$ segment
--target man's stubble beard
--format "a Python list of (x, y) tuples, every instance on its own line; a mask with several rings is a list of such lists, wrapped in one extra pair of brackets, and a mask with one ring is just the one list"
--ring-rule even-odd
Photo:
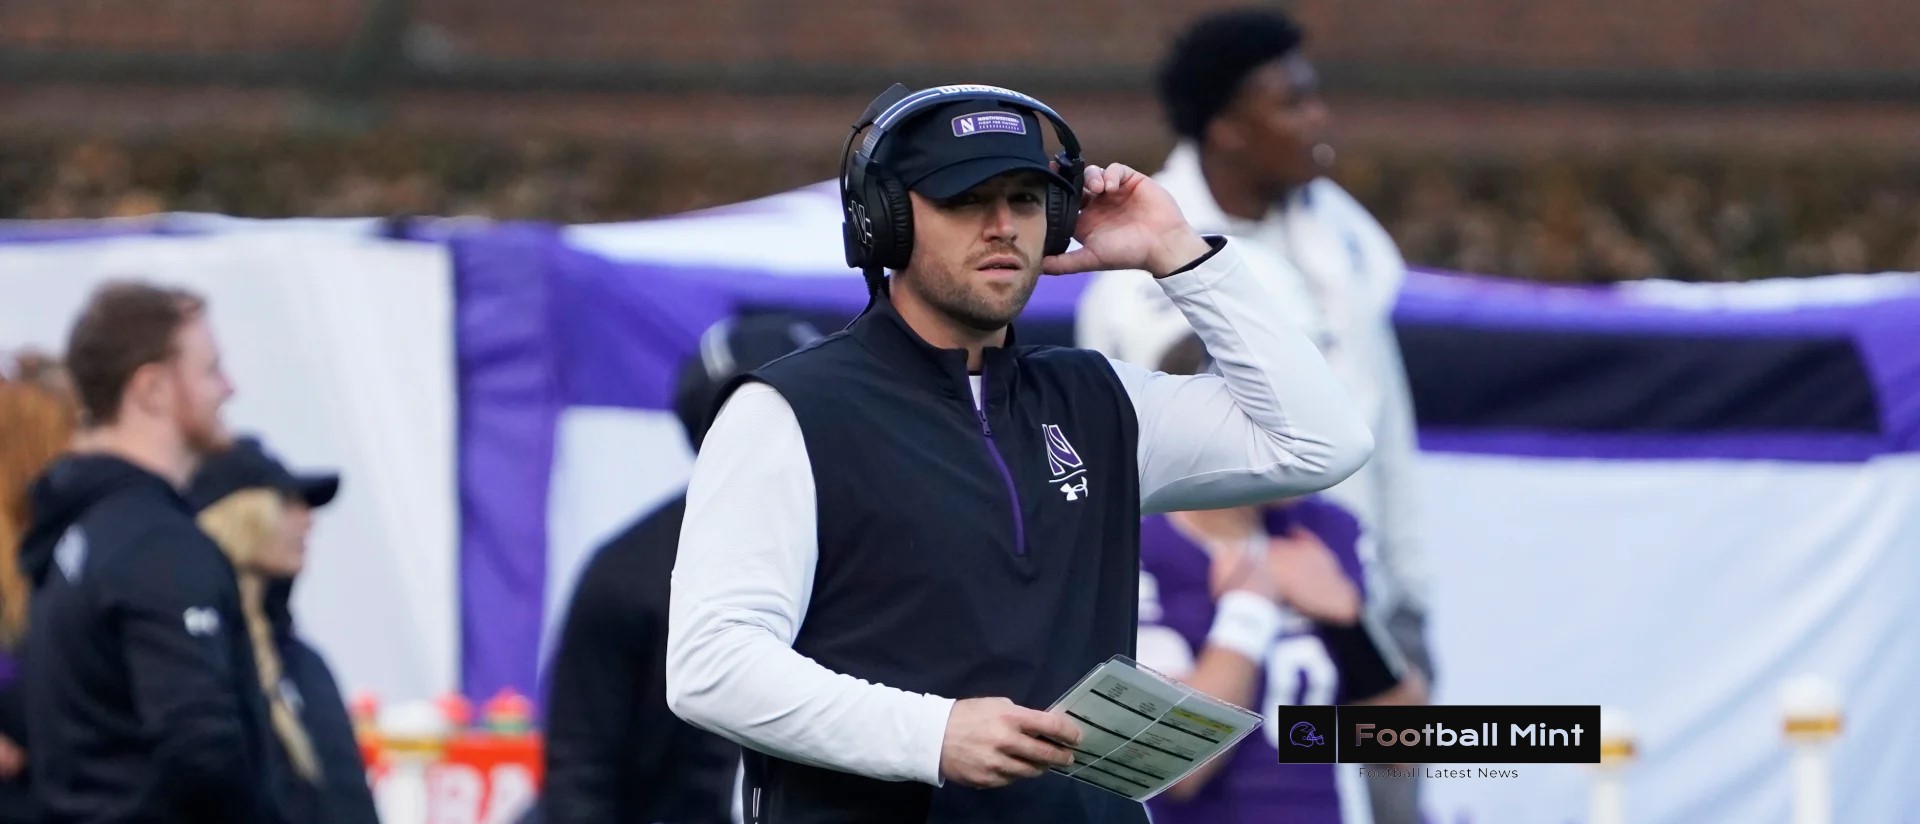
[(211, 457), (228, 449), (232, 444), (232, 437), (216, 412), (207, 418), (184, 417), (181, 435), (184, 443), (190, 452), (201, 458)]
[(981, 332), (995, 332), (1008, 326), (1021, 314), (1035, 289), (1040, 275), (1037, 271), (1025, 273), (1025, 277), (1004, 300), (983, 285), (970, 280), (971, 271), (963, 272), (946, 271), (936, 274), (915, 270), (901, 273), (904, 286), (915, 291), (928, 305), (963, 326)]

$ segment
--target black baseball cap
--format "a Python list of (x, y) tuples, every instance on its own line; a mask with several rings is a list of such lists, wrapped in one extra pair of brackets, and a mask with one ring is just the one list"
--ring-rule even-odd
[(691, 444), (697, 452), (716, 410), (713, 406), (722, 387), (737, 376), (756, 369), (822, 338), (817, 327), (796, 315), (771, 312), (724, 319), (710, 326), (699, 339), (697, 351), (684, 360), (677, 377), (673, 403)]
[(236, 492), (254, 488), (273, 489), (315, 508), (324, 506), (333, 500), (338, 491), (340, 480), (338, 472), (295, 474), (264, 448), (258, 437), (238, 437), (229, 449), (204, 461), (189, 486), (186, 498), (195, 511), (201, 510)]
[(954, 197), (997, 175), (1019, 170), (1033, 170), (1046, 176), (1051, 184), (1066, 190), (1071, 184), (1051, 169), (1039, 118), (1028, 109), (992, 100), (961, 100), (922, 112), (891, 128), (877, 148), (874, 161), (897, 177), (908, 189), (937, 200)]

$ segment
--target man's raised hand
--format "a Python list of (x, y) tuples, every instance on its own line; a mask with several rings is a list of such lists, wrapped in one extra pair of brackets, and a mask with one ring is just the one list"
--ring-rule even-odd
[(1186, 220), (1171, 194), (1148, 176), (1120, 163), (1107, 166), (1088, 165), (1084, 175), (1081, 207), (1074, 235), (1081, 247), (1043, 260), (1043, 273), (1058, 274), (1141, 268), (1160, 278), (1206, 254), (1210, 247)]

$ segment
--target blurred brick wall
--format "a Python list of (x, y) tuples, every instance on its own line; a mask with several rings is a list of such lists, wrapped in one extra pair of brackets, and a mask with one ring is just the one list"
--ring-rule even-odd
[(545, 0), (534, 15), (519, 0), (418, 0), (416, 20), (443, 35), (462, 53), (493, 57), (732, 64), (759, 60), (842, 65), (955, 64), (1125, 64), (1157, 52), (1165, 37), (1193, 14), (1234, 4), (1229, 0), (1048, 0), (844, 0), (812, 3), (789, 0), (702, 0), (698, 2), (623, 2), (619, 0)]
[[(843, 64), (1131, 64), (1159, 54), (1169, 36), (1192, 17), (1213, 9), (1243, 5), (1239, 0), (860, 0), (808, 3), (786, 0), (703, 0), (689, 3), (610, 0), (418, 0), (416, 17), (465, 53), (496, 57), (665, 61), (727, 64), (756, 60)], [(1905, 0), (1327, 0), (1306, 0), (1290, 5), (1313, 32), (1316, 52), (1322, 59), (1391, 64), (1558, 69), (1760, 69), (1785, 71), (1920, 68), (1911, 33), (1920, 29), (1920, 3)]]
[(361, 16), (360, 4), (346, 0), (9, 0), (0, 3), (0, 47), (115, 53), (222, 54), (264, 54), (297, 51), (335, 50), (349, 41)]
[(1907, 0), (1312, 0), (1299, 4), (1302, 17), (1315, 33), (1315, 49), (1322, 58), (1434, 65), (1556, 69), (1759, 69), (1781, 71), (1920, 68), (1920, 49), (1915, 49), (1912, 34), (1920, 25), (1920, 4)]
[[(849, 65), (941, 64), (1124, 65), (1150, 60), (1185, 21), (1212, 9), (1246, 4), (1238, 0), (702, 0), (411, 0), (420, 35), (451, 54), (489, 58), (731, 65), (748, 61)], [(1556, 69), (1758, 69), (1788, 71), (1920, 68), (1911, 33), (1920, 29), (1920, 3), (1901, 0), (1304, 0), (1273, 5), (1293, 8), (1314, 34), (1316, 53), (1323, 59), (1379, 64)], [(251, 53), (339, 48), (348, 42), (368, 2), (296, 0), (11, 0), (0, 4), (0, 46), (189, 53)]]
[[(804, 71), (838, 70), (864, 92), (755, 94), (447, 90), (421, 86), (387, 89), (359, 121), (323, 107), (304, 90), (281, 86), (15, 82), (0, 71), (0, 137), (60, 142), (89, 136), (147, 143), (209, 139), (225, 146), (257, 142), (268, 156), (303, 140), (417, 138), (503, 146), (593, 144), (627, 158), (595, 213), (631, 216), (692, 208), (771, 192), (830, 177), (847, 121), (894, 76), (914, 66), (939, 66), (947, 82), (1006, 82), (1011, 72), (1070, 79), (1021, 85), (1065, 112), (1096, 156), (1154, 168), (1170, 143), (1145, 77), (1175, 32), (1195, 16), (1238, 0), (524, 0), (413, 0), (407, 54), (420, 65), (456, 73), (462, 66), (633, 66), (724, 75), (757, 65)], [(1310, 53), (1327, 68), (1345, 173), (1357, 185), (1371, 172), (1357, 157), (1423, 157), (1522, 165), (1553, 157), (1595, 158), (1637, 152), (1736, 152), (1786, 158), (1904, 158), (1920, 130), (1920, 107), (1907, 102), (1723, 102), (1715, 105), (1480, 98), (1447, 92), (1397, 97), (1342, 89), (1342, 77), (1429, 77), (1438, 69), (1505, 70), (1510, 76), (1551, 78), (1564, 71), (1671, 72), (1730, 70), (1796, 75), (1887, 70), (1920, 77), (1920, 53), (1907, 33), (1920, 31), (1920, 3), (1913, 0), (1305, 0), (1291, 5), (1310, 31)], [(244, 56), (300, 54), (336, 59), (354, 38), (369, 0), (0, 0), (0, 67), (11, 51)], [(266, 197), (243, 211), (274, 214), (304, 208), (295, 200)], [(433, 168), (431, 151), (399, 160)], [(193, 157), (252, 157), (224, 148)], [(266, 162), (232, 160), (240, 170)]]

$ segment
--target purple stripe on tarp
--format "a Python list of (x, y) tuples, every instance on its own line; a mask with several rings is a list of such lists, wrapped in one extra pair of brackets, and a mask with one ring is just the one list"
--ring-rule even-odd
[(1653, 304), (1633, 299), (1622, 290), (1601, 286), (1555, 286), (1424, 272), (1410, 272), (1394, 309), (1396, 323), (1543, 330), (1559, 329), (1609, 333), (1666, 334), (1681, 336), (1799, 336), (1846, 333), (1859, 318), (1861, 305), (1794, 306), (1775, 309), (1704, 308)]
[(564, 354), (562, 385), (566, 405), (636, 408), (670, 408), (680, 360), (696, 351), (700, 336), (708, 326), (735, 313), (737, 296), (722, 280), (677, 271), (618, 264), (588, 253), (568, 249), (556, 252), (554, 273), (557, 316), (566, 319), (558, 331)]
[(1862, 360), (1875, 387), (1881, 407), (1882, 432), (1892, 448), (1920, 453), (1920, 297), (1884, 301), (1859, 309), (1854, 335)]
[(465, 694), (483, 700), (506, 686), (534, 696), (538, 693), (537, 663), (544, 607), (547, 554), (546, 510), (557, 420), (563, 406), (558, 364), (561, 349), (554, 333), (568, 321), (555, 313), (553, 259), (561, 250), (552, 228), (520, 226), (452, 239), (449, 245), (455, 280), (455, 330), (458, 365), (459, 431), (461, 685)]
[(0, 691), (12, 685), (19, 675), (19, 670), (17, 662), (13, 657), (4, 652), (0, 652)]
[(1599, 435), (1570, 431), (1516, 433), (1490, 430), (1464, 431), (1421, 425), (1423, 448), (1439, 451), (1591, 457), (1747, 458), (1793, 460), (1859, 460), (1873, 455), (1920, 451), (1920, 293), (1895, 294), (1854, 303), (1802, 306), (1723, 308), (1655, 304), (1612, 286), (1556, 286), (1495, 278), (1425, 271), (1411, 272), (1395, 309), (1395, 322), (1405, 328), (1424, 326), (1522, 330), (1672, 338), (1675, 346), (1685, 346), (1690, 337), (1827, 337), (1853, 340), (1872, 383), (1880, 414), (1880, 436), (1816, 433), (1753, 436), (1680, 434), (1655, 436)]
[(1803, 462), (1859, 462), (1895, 451), (1882, 436), (1835, 433), (1707, 433), (1679, 434), (1587, 433), (1563, 431), (1524, 431), (1421, 426), (1417, 437), (1422, 451), (1567, 459), (1620, 460), (1769, 460)]

